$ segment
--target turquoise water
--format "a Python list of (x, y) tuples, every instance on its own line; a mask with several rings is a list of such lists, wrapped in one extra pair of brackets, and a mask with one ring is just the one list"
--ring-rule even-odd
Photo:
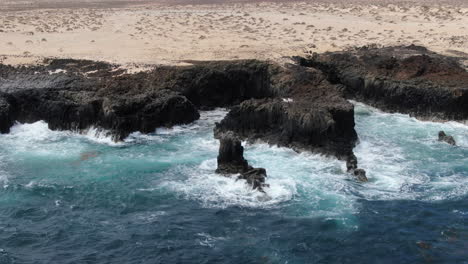
[[(190, 125), (158, 130), (152, 135), (133, 134), (122, 143), (114, 143), (94, 129), (83, 135), (67, 132), (50, 131), (44, 122), (15, 125), (10, 134), (0, 136), (0, 196), (0, 263), (426, 263), (468, 263), (468, 127), (454, 122), (444, 123), (421, 122), (405, 115), (384, 113), (370, 107), (356, 103), (356, 128), (361, 141), (355, 149), (361, 167), (366, 169), (370, 183), (360, 184), (345, 173), (345, 164), (334, 159), (308, 153), (298, 153), (285, 148), (271, 147), (262, 143), (246, 145), (245, 155), (253, 166), (267, 168), (269, 187), (266, 195), (252, 190), (243, 182), (214, 174), (218, 145), (212, 131), (215, 122), (221, 120), (227, 112), (221, 109), (203, 113), (200, 120)], [(439, 129), (454, 136), (460, 146), (454, 147), (436, 141)]]

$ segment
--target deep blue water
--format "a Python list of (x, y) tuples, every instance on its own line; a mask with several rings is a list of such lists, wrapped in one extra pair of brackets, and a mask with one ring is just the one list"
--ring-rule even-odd
[[(50, 131), (44, 122), (15, 126), (10, 134), (0, 136), (0, 263), (345, 263), (468, 263), (468, 127), (457, 123), (435, 123), (418, 121), (405, 115), (384, 113), (360, 104), (356, 104), (356, 120), (360, 143), (355, 150), (361, 166), (368, 171), (369, 183), (358, 183), (345, 173), (345, 164), (334, 159), (306, 153), (299, 154), (284, 148), (270, 147), (261, 143), (246, 146), (245, 154), (251, 164), (267, 168), (268, 175), (267, 196), (249, 189), (244, 182), (222, 177), (214, 174), (218, 144), (212, 137), (213, 124), (226, 113), (221, 110), (203, 113), (202, 119), (191, 125), (158, 130), (152, 135), (133, 134), (124, 143), (115, 144), (91, 130), (87, 135)], [(436, 141), (438, 130), (444, 130), (455, 137), (460, 146), (454, 147)]]

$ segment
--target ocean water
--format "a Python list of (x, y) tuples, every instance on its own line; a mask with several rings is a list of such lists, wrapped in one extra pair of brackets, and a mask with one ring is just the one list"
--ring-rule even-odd
[[(389, 114), (356, 102), (356, 128), (361, 141), (355, 150), (360, 166), (367, 171), (369, 183), (359, 183), (346, 173), (344, 162), (315, 154), (301, 153), (260, 143), (246, 145), (245, 156), (253, 166), (267, 168), (269, 188), (266, 195), (252, 190), (243, 182), (214, 174), (218, 145), (212, 134), (214, 123), (222, 119), (227, 111), (221, 109), (203, 113), (201, 119), (193, 124), (169, 129), (158, 129), (151, 135), (135, 133), (121, 143), (114, 143), (93, 129), (82, 135), (48, 130), (46, 122), (14, 125), (10, 134), (0, 135), (0, 263), (324, 263), (468, 263), (468, 127), (454, 122), (442, 123), (422, 122), (403, 114)], [(439, 129), (454, 136), (459, 146), (453, 147), (436, 141)]]

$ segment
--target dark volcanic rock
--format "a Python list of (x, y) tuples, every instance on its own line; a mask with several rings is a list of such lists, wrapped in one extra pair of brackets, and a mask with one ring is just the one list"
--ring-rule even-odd
[(13, 118), (20, 122), (30, 123), (40, 120), (47, 120), (50, 129), (57, 130), (84, 130), (93, 126), (109, 130), (114, 140), (122, 140), (132, 132), (139, 131), (144, 133), (153, 132), (155, 127), (189, 123), (199, 118), (198, 112), (193, 104), (184, 97), (175, 92), (171, 91), (142, 92), (141, 96), (126, 96), (110, 95), (102, 96), (92, 91), (80, 91), (53, 89), (31, 89), (12, 93), (14, 110)]
[(357, 165), (358, 165), (357, 158), (354, 154), (352, 154), (347, 157), (346, 162), (347, 172), (348, 172), (355, 176), (357, 180), (363, 182), (367, 182), (368, 180), (366, 176), (366, 173), (364, 169), (359, 169)]
[(232, 132), (227, 132), (222, 134), (218, 134), (217, 137), (220, 141), (220, 146), (217, 160), (218, 162), (218, 167), (215, 173), (226, 174), (239, 174), (238, 179), (246, 180), (248, 184), (252, 186), (252, 188), (264, 192), (263, 187), (266, 187), (265, 178), (267, 177), (266, 170), (262, 168), (252, 168), (245, 159), (243, 155), (244, 148), (242, 146), (240, 139)]
[(346, 163), (347, 171), (349, 172), (354, 170), (357, 169), (357, 158), (354, 154), (347, 156)]
[(357, 135), (354, 129), (354, 116), (353, 105), (343, 99), (337, 87), (329, 84), (325, 77), (319, 72), (312, 70), (303, 70), (295, 68), (286, 70), (278, 74), (283, 76), (277, 79), (283, 79), (282, 84), (287, 83), (287, 90), (282, 92), (289, 98), (254, 99), (243, 101), (240, 105), (233, 107), (226, 117), (215, 127), (215, 134), (224, 133), (228, 131), (232, 131), (242, 138), (252, 140), (260, 139), (271, 144), (290, 147), (300, 150), (308, 150), (334, 156), (343, 159), (352, 154), (352, 150), (357, 140)]
[(456, 142), (452, 136), (446, 135), (444, 131), (439, 131), (438, 136), (438, 141), (446, 142), (447, 143), (454, 146), (456, 145)]
[[(85, 130), (93, 126), (108, 130), (116, 140), (121, 140), (133, 131), (152, 132), (157, 127), (188, 123), (199, 118), (198, 109), (234, 106), (228, 115), (216, 128), (216, 134), (231, 132), (243, 139), (261, 139), (270, 143), (318, 152), (344, 159), (350, 155), (357, 140), (354, 124), (353, 105), (345, 100), (340, 86), (331, 84), (320, 70), (293, 65), (282, 66), (253, 60), (221, 62), (193, 62), (192, 66), (176, 67), (158, 67), (151, 71), (125, 75), (117, 66), (99, 62), (70, 60), (48, 60), (45, 65), (32, 67), (15, 67), (0, 65), (0, 91), (8, 96), (2, 96), (0, 112), (2, 131), (6, 133), (15, 120), (29, 123), (44, 119), (52, 130)], [(224, 154), (231, 163), (241, 144), (229, 147), (232, 153), (220, 152), (220, 171), (244, 173), (250, 170), (242, 160), (237, 160), (239, 168), (223, 168)]]
[(371, 48), (362, 48), (354, 50), (339, 52), (331, 52), (313, 56), (307, 59), (300, 59), (301, 65), (315, 67), (324, 71), (331, 82), (344, 85), (347, 96), (359, 100), (388, 111), (408, 113), (419, 118), (428, 119), (451, 120), (463, 121), (468, 119), (468, 73), (458, 62), (455, 58), (443, 56), (429, 51), (423, 47), (413, 46), (405, 47)]
[(366, 176), (366, 174), (365, 170), (361, 169), (355, 169), (354, 171), (353, 169), (353, 174), (357, 179), (358, 180), (362, 182), (367, 182), (368, 180)]
[(7, 133), (10, 131), (10, 127), (12, 126), (14, 121), (12, 113), (12, 108), (7, 94), (4, 94), (0, 93), (0, 133)]
[(112, 80), (112, 85), (124, 90), (128, 90), (128, 88), (137, 86), (152, 90), (160, 90), (165, 89), (175, 91), (186, 97), (195, 105), (200, 108), (209, 109), (216, 107), (223, 107), (235, 105), (247, 99), (254, 98), (262, 98), (274, 96), (275, 91), (271, 90), (269, 82), (270, 76), (269, 69), (271, 64), (264, 62), (252, 60), (246, 61), (193, 62), (195, 65), (174, 67), (170, 66), (164, 66), (158, 67), (149, 72), (138, 73), (133, 75), (126, 75)]
[(265, 180), (267, 176), (266, 171), (264, 168), (255, 168), (243, 173), (239, 176), (239, 179), (243, 179), (247, 181), (248, 184), (252, 186), (253, 189), (256, 189), (262, 192), (264, 192), (264, 187), (268, 187), (270, 185), (265, 184)]
[(244, 149), (240, 140), (232, 132), (228, 132), (221, 135), (217, 135), (220, 141), (219, 153), (217, 159), (218, 164), (217, 173), (234, 174), (239, 173), (243, 173), (251, 169), (252, 169), (244, 158), (243, 153)]
[(270, 96), (268, 80), (268, 63), (255, 61), (197, 63), (193, 66), (181, 67), (159, 67), (152, 71), (133, 74), (124, 74), (113, 65), (98, 62), (75, 60), (49, 60), (46, 65), (30, 67), (14, 67), (0, 64), (0, 92), (6, 93), (12, 98), (8, 104), (2, 98), (2, 109), (0, 115), (2, 122), (2, 132), (8, 132), (13, 120), (24, 122), (46, 121), (51, 129), (66, 130), (82, 130), (93, 126), (108, 129), (116, 140), (121, 140), (133, 131), (152, 132), (157, 126), (169, 126), (191, 122), (199, 118), (197, 107), (206, 108), (232, 105), (248, 98), (259, 98)]

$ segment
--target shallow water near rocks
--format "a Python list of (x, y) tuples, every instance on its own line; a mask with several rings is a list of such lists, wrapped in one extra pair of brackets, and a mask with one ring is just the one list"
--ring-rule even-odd
[[(215, 122), (221, 120), (227, 111), (221, 110), (203, 112), (200, 120), (190, 125), (158, 130), (149, 136), (134, 132), (125, 142), (116, 144), (92, 130), (84, 135), (49, 130), (44, 122), (15, 125), (10, 134), (0, 136), (0, 263), (426, 263), (468, 263), (468, 127), (457, 123), (441, 123), (421, 122), (406, 115), (385, 113), (356, 102), (356, 128), (361, 142), (355, 149), (360, 166), (367, 171), (369, 183), (359, 184), (345, 173), (345, 164), (334, 159), (308, 153), (297, 153), (286, 148), (273, 147), (260, 143), (246, 146), (245, 156), (253, 166), (267, 168), (269, 187), (266, 195), (251, 190), (245, 183), (214, 174), (218, 145), (212, 131)], [(453, 147), (436, 141), (439, 129), (454, 137), (459, 146)]]

